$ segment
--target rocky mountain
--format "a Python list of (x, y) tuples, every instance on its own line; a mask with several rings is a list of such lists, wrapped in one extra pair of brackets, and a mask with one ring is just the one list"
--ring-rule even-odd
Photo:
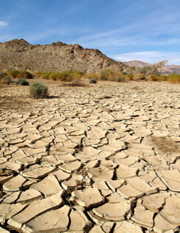
[[(175, 73), (180, 74), (180, 65), (166, 65), (161, 69), (160, 73), (163, 74), (168, 74)], [(154, 65), (152, 64), (137, 60), (131, 60), (133, 61), (123, 62), (123, 63), (128, 66), (133, 67), (137, 67), (142, 68), (144, 67)]]
[(144, 61), (134, 60), (130, 60), (132, 61), (122, 62), (128, 66), (133, 67), (137, 67), (142, 68), (146, 66), (147, 66), (151, 65), (148, 63), (142, 62)]
[(10, 70), (14, 69), (38, 71), (55, 71), (76, 70), (90, 73), (94, 73), (100, 71), (101, 69), (108, 68), (124, 72), (128, 72), (132, 69), (121, 62), (116, 61), (108, 57), (96, 49), (85, 49), (77, 44), (67, 44), (60, 42), (56, 42), (51, 44), (45, 45), (33, 45), (29, 43), (23, 39), (16, 39), (6, 42), (0, 43), (0, 70)]

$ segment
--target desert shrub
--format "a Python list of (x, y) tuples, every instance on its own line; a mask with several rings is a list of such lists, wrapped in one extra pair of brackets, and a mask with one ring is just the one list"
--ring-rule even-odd
[(17, 78), (24, 78), (29, 79), (33, 79), (33, 76), (30, 72), (26, 71), (20, 71), (18, 75), (17, 74)]
[(66, 82), (71, 82), (73, 80), (73, 76), (71, 71), (65, 71), (58, 73), (58, 80)]
[(119, 77), (117, 80), (117, 82), (126, 82), (127, 81), (125, 77)]
[(180, 83), (180, 74), (171, 74), (167, 77), (167, 81), (173, 83)]
[(134, 76), (134, 75), (130, 73), (125, 73), (127, 74), (124, 74), (125, 79), (128, 81), (132, 81)]
[(141, 73), (138, 73), (134, 75), (133, 80), (136, 81), (142, 80), (146, 80), (146, 78), (145, 74)]
[(28, 86), (30, 84), (23, 78), (19, 78), (15, 83), (18, 85)]
[(73, 72), (72, 72), (71, 76), (75, 79), (81, 79), (84, 73), (80, 71), (75, 71)]
[(12, 84), (12, 82), (11, 78), (7, 75), (8, 74), (4, 72), (0, 72), (0, 83), (9, 85), (11, 82)]
[(52, 73), (48, 73), (44, 72), (46, 73), (42, 73), (40, 77), (41, 78), (47, 80), (51, 79), (50, 78), (50, 74)]
[(52, 72), (48, 74), (45, 75), (48, 75), (48, 79), (50, 79), (54, 81), (58, 80), (59, 78), (59, 73)]
[(152, 75), (154, 74), (150, 75), (147, 77), (148, 82), (149, 81), (166, 81), (167, 80), (167, 76), (163, 75)]
[(91, 80), (92, 79), (96, 79), (96, 81), (99, 77), (99, 74), (95, 73), (87, 73), (83, 74), (82, 78), (83, 76), (83, 78)]
[(55, 81), (59, 80), (57, 81), (62, 81), (69, 82), (73, 80), (73, 72), (71, 71), (64, 71), (62, 72), (55, 72), (45, 73), (41, 75), (41, 78), (46, 79), (50, 79)]
[(36, 71), (38, 72), (35, 72), (36, 77), (42, 78), (40, 77), (45, 73), (41, 71)]
[(104, 80), (104, 81), (108, 80), (111, 75), (112, 77), (113, 71), (114, 70), (108, 69), (104, 69), (100, 71), (98, 75), (100, 80)]
[(159, 78), (161, 81), (167, 81), (167, 75), (160, 75)]
[(136, 74), (141, 73), (145, 75), (145, 76), (154, 75), (158, 75), (159, 77), (160, 73), (160, 72), (162, 68), (167, 62), (167, 60), (163, 60), (165, 61), (161, 61), (157, 63), (143, 67), (134, 67), (134, 72), (132, 73)]
[(100, 80), (106, 80), (113, 81), (117, 81), (121, 78), (125, 78), (125, 77), (121, 72), (114, 70), (110, 69), (106, 68), (108, 69), (104, 69), (99, 72), (98, 76)]
[(94, 84), (97, 83), (97, 80), (93, 78), (92, 79), (91, 78), (89, 82)]
[(40, 98), (44, 98), (48, 97), (48, 87), (41, 83), (33, 83), (32, 87), (31, 85), (30, 88), (30, 95), (31, 97), (36, 99)]
[(148, 81), (159, 81), (161, 80), (157, 78), (160, 76), (153, 74), (151, 76), (150, 74), (147, 78)]
[(21, 71), (17, 70), (11, 70), (13, 71), (8, 71), (8, 75), (12, 78), (17, 78), (19, 74)]
[(33, 79), (33, 76), (30, 72), (26, 71), (12, 70), (14, 71), (8, 71), (8, 75), (12, 78), (20, 78)]

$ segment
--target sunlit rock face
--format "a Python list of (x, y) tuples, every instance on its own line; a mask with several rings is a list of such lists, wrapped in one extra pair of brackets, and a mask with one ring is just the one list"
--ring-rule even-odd
[(14, 40), (2, 43), (0, 43), (0, 69), (3, 70), (15, 69), (26, 70), (28, 69), (34, 71), (58, 71), (73, 70), (91, 73), (97, 72), (105, 68), (110, 68), (119, 71), (127, 71), (132, 69), (120, 62), (114, 60), (101, 53), (98, 49), (85, 49), (77, 44), (67, 44), (60, 42), (56, 42), (51, 44), (45, 45), (31, 45), (26, 41), (22, 39), (14, 39)]

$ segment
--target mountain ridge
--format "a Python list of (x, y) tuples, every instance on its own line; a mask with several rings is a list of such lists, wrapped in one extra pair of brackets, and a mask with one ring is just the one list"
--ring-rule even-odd
[(131, 68), (123, 63), (112, 59), (107, 56), (97, 49), (90, 49), (84, 48), (78, 44), (68, 44), (58, 41), (51, 44), (41, 45), (39, 44), (33, 45), (29, 43), (23, 39), (15, 39), (5, 42), (0, 42), (0, 70), (9, 70), (16, 69), (25, 70), (55, 72), (59, 71), (72, 70), (76, 70), (89, 73), (94, 73), (98, 72), (102, 69), (108, 68), (116, 70), (123, 72), (131, 72), (132, 68)]

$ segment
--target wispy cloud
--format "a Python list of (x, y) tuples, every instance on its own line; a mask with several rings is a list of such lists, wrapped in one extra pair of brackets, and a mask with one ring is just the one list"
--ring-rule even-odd
[(8, 25), (8, 23), (4, 21), (0, 21), (0, 28), (7, 27)]
[(112, 58), (116, 60), (125, 61), (136, 60), (140, 60), (149, 63), (155, 63), (163, 60), (167, 60), (168, 62), (168, 64), (175, 64), (180, 65), (180, 52), (169, 52), (151, 51), (141, 51), (143, 52), (125, 53), (124, 53), (116, 55), (108, 55)]

